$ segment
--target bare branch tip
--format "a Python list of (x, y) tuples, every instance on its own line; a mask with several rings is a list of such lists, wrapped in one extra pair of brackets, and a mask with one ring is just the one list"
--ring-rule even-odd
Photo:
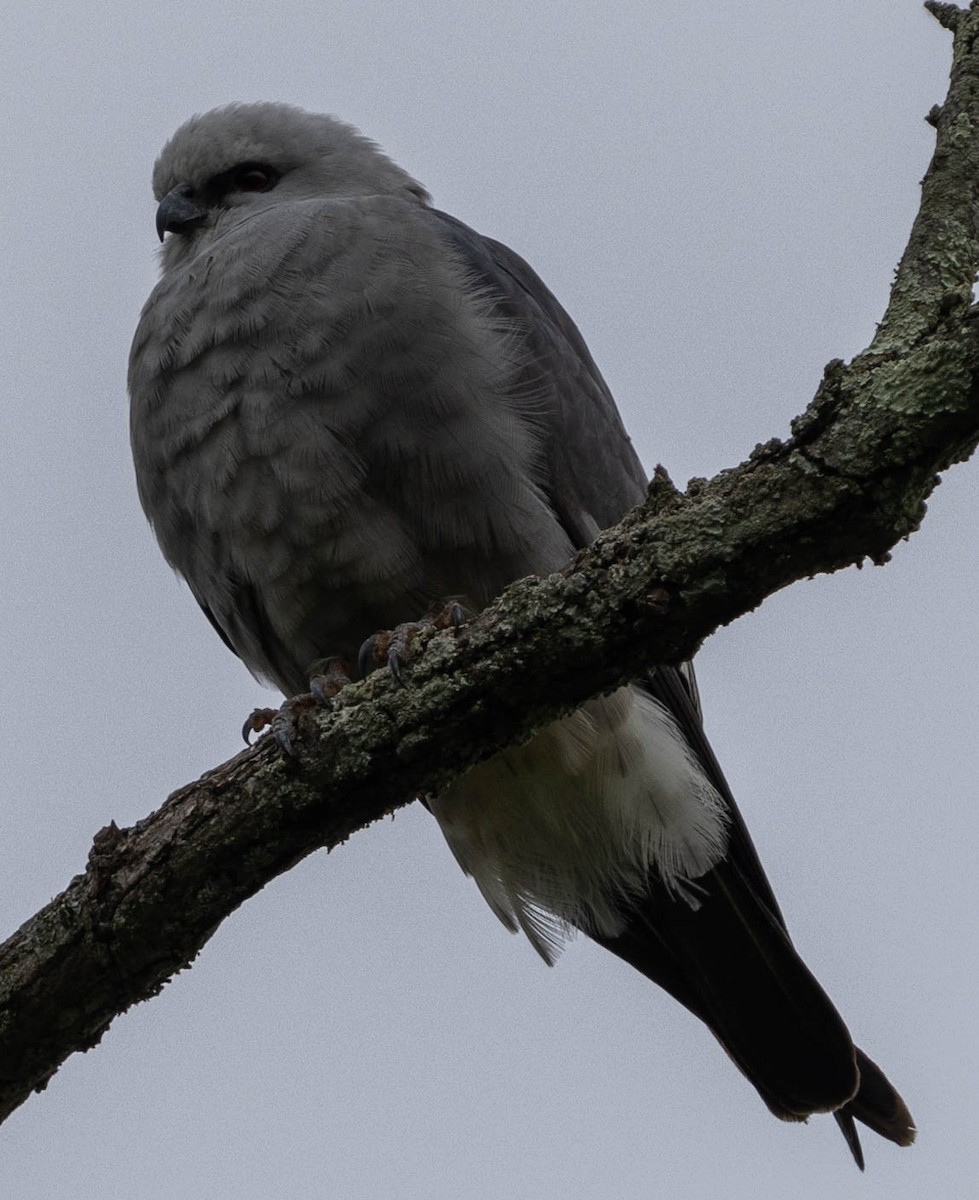
[(965, 11), (952, 4), (940, 2), (940, 0), (925, 0), (924, 6), (927, 11), (938, 20), (941, 25), (954, 33), (961, 18), (966, 15)]
[(667, 471), (661, 464), (657, 464), (647, 489), (647, 511), (653, 513), (665, 511), (678, 499), (680, 493)]

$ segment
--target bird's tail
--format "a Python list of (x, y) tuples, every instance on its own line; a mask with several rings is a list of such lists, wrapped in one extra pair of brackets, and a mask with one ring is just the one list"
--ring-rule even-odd
[(914, 1124), (903, 1101), (876, 1065), (854, 1045), (844, 1022), (793, 946), (778, 915), (773, 914), (740, 871), (736, 852), (696, 882), (702, 890), (698, 908), (669, 896), (662, 887), (629, 908), (621, 935), (594, 939), (661, 986), (705, 1022), (775, 1115), (785, 1120), (800, 1121), (817, 1112), (833, 1112), (855, 1159), (862, 1170), (863, 1159), (854, 1119), (902, 1146), (914, 1140)]
[(833, 1114), (858, 1165), (863, 1169), (863, 1156), (854, 1120), (859, 1120), (875, 1132), (901, 1146), (909, 1146), (914, 1140), (916, 1132), (912, 1116), (903, 1100), (880, 1069), (863, 1051), (856, 1047), (855, 1052), (860, 1081), (857, 1093), (844, 1107)]
[(697, 907), (671, 896), (658, 880), (652, 880), (648, 894), (623, 906), (624, 930), (614, 938), (590, 936), (666, 990), (706, 1023), (775, 1115), (785, 1120), (804, 1121), (812, 1113), (832, 1111), (858, 1166), (863, 1170), (863, 1157), (855, 1122), (859, 1121), (883, 1137), (905, 1147), (915, 1139), (915, 1126), (906, 1105), (882, 1072), (854, 1043), (838, 1012), (791, 944), (785, 923), (735, 801), (703, 731), (696, 689), (690, 667), (656, 667), (644, 682), (650, 694), (670, 711), (727, 808), (729, 838), (725, 859), (695, 881), (700, 903)]

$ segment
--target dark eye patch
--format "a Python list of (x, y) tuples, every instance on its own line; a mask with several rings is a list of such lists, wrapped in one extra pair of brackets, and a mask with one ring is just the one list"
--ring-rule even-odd
[(251, 162), (245, 162), (236, 166), (211, 178), (206, 185), (207, 193), (217, 201), (233, 192), (250, 192), (261, 193), (271, 190), (281, 178), (279, 171), (267, 164)]
[(278, 180), (279, 176), (272, 168), (266, 166), (254, 164), (249, 164), (234, 169), (232, 176), (233, 185), (237, 190), (255, 192), (264, 192), (270, 190)]

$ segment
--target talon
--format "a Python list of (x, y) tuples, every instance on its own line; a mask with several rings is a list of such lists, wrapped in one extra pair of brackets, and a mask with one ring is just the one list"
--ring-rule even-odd
[(372, 635), (363, 642), (358, 653), (358, 673), (363, 678), (370, 674), (380, 662), (385, 662), (394, 681), (400, 686), (404, 686), (400, 665), (402, 660), (407, 654), (409, 636), (422, 626), (416, 623), (410, 623), (397, 626), (392, 632), (380, 631)]
[(407, 622), (397, 626), (391, 633), (386, 660), (389, 671), (396, 684), (400, 687), (405, 686), (401, 670), (401, 665), (410, 659), (410, 644), (413, 638), (426, 627), (427, 622)]
[(294, 719), (286, 704), (275, 715), (271, 723), (271, 732), (279, 748), (284, 755), (290, 758), (295, 758), (296, 754), (292, 740), (296, 728)]
[(452, 599), (444, 604), (438, 613), (421, 621), (401, 623), (391, 631), (379, 631), (373, 634), (362, 643), (357, 656), (357, 672), (360, 679), (370, 674), (380, 662), (385, 662), (392, 678), (399, 687), (406, 686), (401, 667), (411, 659), (411, 642), (417, 634), (430, 627), (440, 630), (450, 628), (456, 633), (472, 615), (459, 600)]
[[(243, 735), (250, 746), (249, 733), (260, 733), (266, 730), (270, 732), (281, 752), (290, 759), (298, 756), (294, 743), (299, 731), (299, 719), (302, 713), (320, 706), (315, 695), (305, 694), (286, 699), (279, 709), (267, 708), (255, 710), (247, 719), (243, 728)], [(323, 678), (330, 679), (330, 674)]]
[(445, 630), (450, 628), (456, 633), (474, 614), (473, 610), (466, 607), (462, 597), (450, 597), (443, 602), (441, 607), (431, 619), (436, 629)]
[(378, 635), (374, 633), (362, 643), (357, 656), (357, 670), (359, 678), (364, 678), (373, 671), (377, 655)]
[(299, 732), (300, 715), (317, 707), (315, 696), (303, 694), (285, 700), (280, 709), (274, 712), (270, 725), (270, 731), (277, 745), (284, 756), (294, 759), (299, 755), (294, 744)]
[(242, 736), (246, 745), (252, 746), (251, 735), (259, 735), (273, 724), (278, 714), (278, 710), (270, 708), (256, 708), (245, 721), (242, 730)]

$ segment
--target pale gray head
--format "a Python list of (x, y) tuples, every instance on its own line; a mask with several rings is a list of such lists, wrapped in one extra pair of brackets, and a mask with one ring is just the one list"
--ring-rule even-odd
[(246, 216), (281, 201), (357, 195), (398, 195), (418, 203), (429, 203), (428, 192), (355, 128), (328, 115), (315, 114), (286, 104), (266, 102), (250, 104), (236, 103), (194, 116), (180, 127), (164, 147), (154, 167), (153, 190), (159, 203), (157, 227), (161, 240), (167, 231), (181, 236), (169, 238), (163, 252), (165, 266), (192, 251), (198, 235), (231, 217)]

